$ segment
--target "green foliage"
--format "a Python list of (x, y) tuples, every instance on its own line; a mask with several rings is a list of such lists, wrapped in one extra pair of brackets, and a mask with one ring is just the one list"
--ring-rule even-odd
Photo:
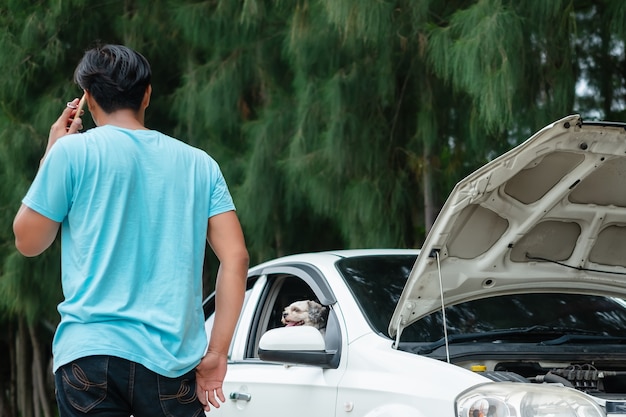
[(58, 318), (54, 311), (61, 297), (58, 272), (60, 267), (60, 260), (58, 254), (58, 248), (43, 255), (37, 260), (25, 258), (14, 251), (5, 258), (3, 268), (5, 272), (0, 283), (0, 292), (4, 295), (0, 300), (0, 310), (12, 316), (24, 317), (29, 323), (36, 323), (41, 321), (56, 323)]
[(521, 16), (500, 0), (480, 0), (466, 9), (456, 11), (451, 17), (449, 25), (436, 28), (431, 32), (428, 52), (436, 72), (452, 82), (455, 89), (463, 91), (470, 95), (475, 103), (478, 121), (485, 126), (488, 132), (498, 132), (510, 125), (516, 116), (512, 104), (516, 94), (516, 88), (519, 84), (522, 54), (519, 49), (523, 48), (522, 23)]
[[(626, 37), (626, 7), (622, 1), (544, 0), (453, 0), (449, 1), (375, 0), (150, 0), (97, 2), (45, 0), (35, 2), (5, 1), (0, 7), (0, 72), (0, 149), (0, 317), (55, 320), (54, 304), (60, 300), (58, 245), (36, 259), (24, 259), (14, 251), (11, 221), (36, 171), (50, 127), (67, 101), (82, 94), (72, 80), (73, 70), (84, 50), (95, 41), (124, 43), (141, 51), (151, 62), (154, 74), (153, 95), (146, 124), (206, 150), (219, 162), (232, 190), (254, 263), (278, 255), (301, 251), (374, 246), (418, 247), (449, 191), (461, 177), (524, 139), (539, 128), (570, 113), (619, 121), (625, 119), (624, 41)], [(86, 128), (94, 125), (85, 115)]]

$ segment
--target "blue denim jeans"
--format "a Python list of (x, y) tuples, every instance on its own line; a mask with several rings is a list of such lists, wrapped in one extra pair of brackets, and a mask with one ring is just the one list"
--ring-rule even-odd
[(193, 417), (204, 416), (202, 406), (197, 397), (194, 370), (178, 378), (167, 378), (149, 370), (143, 366), (127, 360), (111, 356), (88, 356), (60, 367), (55, 373), (56, 393), (60, 417), (94, 416), (103, 417), (127, 417), (131, 415), (135, 417)]

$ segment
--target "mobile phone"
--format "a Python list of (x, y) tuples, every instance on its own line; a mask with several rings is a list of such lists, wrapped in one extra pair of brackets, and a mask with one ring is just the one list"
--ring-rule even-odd
[(76, 112), (74, 116), (75, 117), (80, 117), (81, 115), (81, 111), (84, 105), (85, 99), (85, 94), (83, 94), (83, 95), (79, 101)]
[(66, 130), (69, 130), (71, 123), (76, 117), (80, 117), (81, 116), (81, 112), (84, 105), (85, 99), (85, 94), (83, 94), (83, 95), (79, 101), (78, 105), (75, 108), (73, 104), (70, 104), (73, 102), (68, 102), (67, 105), (68, 107), (76, 109), (74, 115), (70, 118), (67, 127), (66, 125)]

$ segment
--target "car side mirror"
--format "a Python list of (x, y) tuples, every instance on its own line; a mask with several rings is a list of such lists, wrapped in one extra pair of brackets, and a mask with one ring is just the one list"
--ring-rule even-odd
[(319, 330), (310, 326), (291, 326), (272, 329), (264, 333), (260, 339), (259, 348), (263, 350), (296, 350), (323, 351), (325, 348), (324, 338)]
[(308, 326), (292, 326), (273, 329), (269, 330), (261, 336), (258, 353), (261, 360), (292, 364), (314, 365), (326, 368), (335, 367), (331, 363), (337, 351), (326, 351), (324, 337), (318, 329)]

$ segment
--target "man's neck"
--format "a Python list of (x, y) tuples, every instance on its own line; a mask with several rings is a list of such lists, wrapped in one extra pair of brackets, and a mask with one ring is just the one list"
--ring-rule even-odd
[(97, 126), (109, 125), (134, 130), (147, 130), (144, 124), (143, 116), (142, 112), (136, 113), (132, 110), (128, 109), (120, 110), (107, 114), (103, 112), (98, 112), (101, 114), (94, 115), (94, 121)]

